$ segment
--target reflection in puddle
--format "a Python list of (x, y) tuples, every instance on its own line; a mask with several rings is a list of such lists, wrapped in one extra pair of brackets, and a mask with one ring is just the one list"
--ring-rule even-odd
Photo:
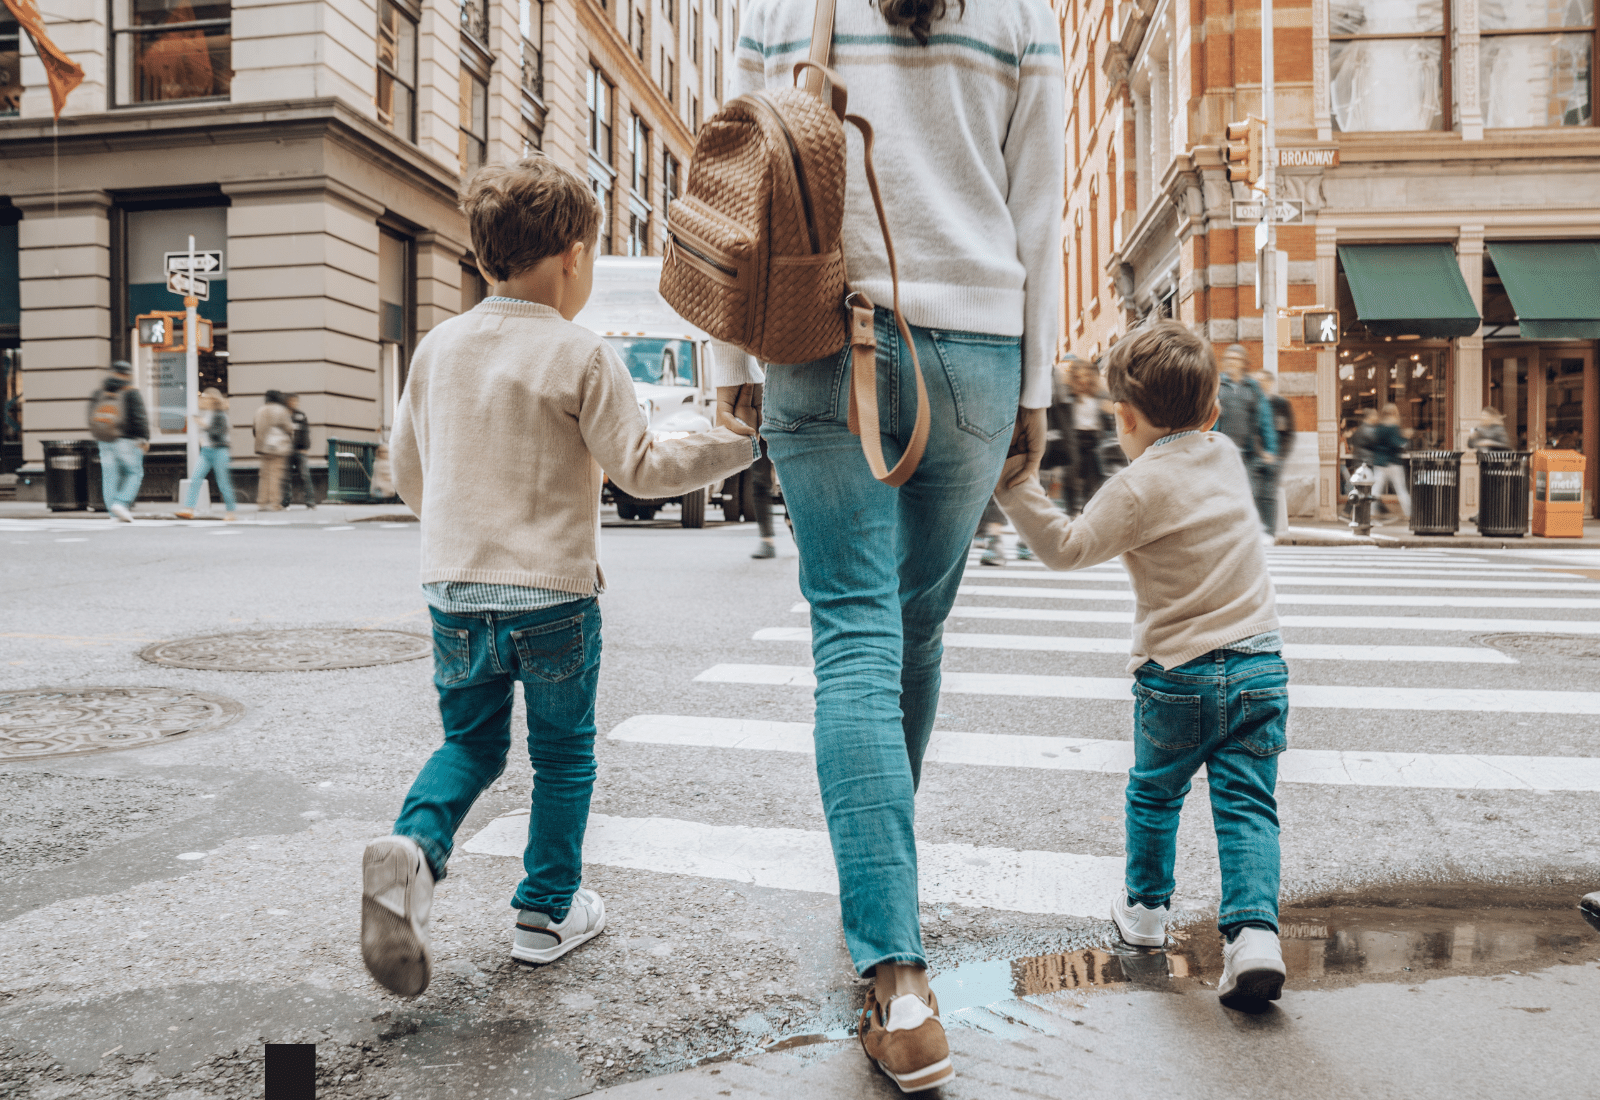
[[(1312, 989), (1363, 981), (1418, 980), (1450, 974), (1481, 974), (1600, 960), (1600, 937), (1567, 899), (1557, 904), (1546, 907), (1457, 908), (1426, 904), (1382, 905), (1338, 905), (1315, 908), (1285, 907), (1280, 932), (1290, 988)], [(1003, 1033), (1021, 1026), (1055, 1032), (1043, 1017), (1060, 1018), (1025, 999), (1078, 991), (1138, 988), (1179, 993), (1214, 985), (1222, 967), (1222, 940), (1207, 922), (1174, 929), (1164, 950), (1115, 946), (1018, 959), (970, 963), (939, 974), (932, 982), (945, 1023)]]

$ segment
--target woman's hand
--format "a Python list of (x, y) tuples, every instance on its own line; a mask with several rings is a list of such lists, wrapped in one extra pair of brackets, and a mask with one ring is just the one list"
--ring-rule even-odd
[(717, 390), (716, 413), (716, 426), (728, 428), (740, 436), (756, 436), (761, 420), (762, 384), (755, 383), (730, 386), (719, 386)]
[(1029, 478), (1037, 479), (1045, 448), (1047, 432), (1047, 409), (1019, 408), (1012, 440), (1000, 482), (1000, 488), (1013, 489), (1023, 485)]

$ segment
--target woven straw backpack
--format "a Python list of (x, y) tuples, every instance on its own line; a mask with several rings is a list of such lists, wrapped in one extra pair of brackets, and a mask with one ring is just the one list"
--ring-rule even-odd
[[(872, 163), (873, 131), (864, 118), (846, 113), (847, 90), (839, 75), (827, 67), (834, 23), (834, 0), (818, 0), (808, 60), (795, 65), (794, 76), (804, 87), (757, 91), (732, 100), (703, 126), (694, 147), (684, 195), (670, 204), (660, 293), (681, 315), (716, 338), (737, 346), (767, 364), (802, 364), (839, 351), (848, 341), (852, 350), (849, 420), (875, 477), (894, 487), (912, 475), (925, 449), (930, 424), (926, 388), (910, 332), (900, 312), (894, 251)], [(865, 295), (849, 290), (841, 242), (846, 184), (846, 121), (863, 134), (866, 173), (887, 253), (894, 290), (894, 317), (911, 354), (919, 401), (912, 435), (899, 462), (887, 469), (878, 424), (874, 305)], [(822, 101), (825, 80), (830, 99)]]

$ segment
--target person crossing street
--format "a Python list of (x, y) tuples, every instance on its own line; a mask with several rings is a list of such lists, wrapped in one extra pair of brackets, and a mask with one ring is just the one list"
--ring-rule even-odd
[(90, 430), (98, 445), (102, 475), (102, 494), (108, 512), (118, 521), (133, 523), (132, 511), (144, 476), (144, 458), (150, 434), (148, 417), (142, 395), (133, 384), (133, 368), (127, 360), (117, 360), (112, 363), (108, 374), (90, 399), (88, 413)]

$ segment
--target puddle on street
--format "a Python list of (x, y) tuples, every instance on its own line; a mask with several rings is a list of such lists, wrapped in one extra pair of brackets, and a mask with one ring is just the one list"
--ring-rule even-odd
[[(1375, 981), (1414, 982), (1443, 976), (1513, 974), (1560, 964), (1600, 961), (1600, 931), (1577, 909), (1577, 892), (1471, 887), (1427, 887), (1383, 895), (1325, 897), (1308, 904), (1285, 906), (1279, 915), (1288, 989), (1322, 989)], [(1136, 989), (1182, 993), (1215, 986), (1222, 969), (1222, 939), (1209, 920), (1171, 928), (1166, 949), (1135, 948), (1122, 944), (1040, 956), (969, 963), (940, 973), (931, 981), (946, 1026), (966, 1026), (995, 1031), (1017, 1025), (1035, 1026), (1029, 1018), (1040, 1011), (1024, 999), (1053, 994)]]

